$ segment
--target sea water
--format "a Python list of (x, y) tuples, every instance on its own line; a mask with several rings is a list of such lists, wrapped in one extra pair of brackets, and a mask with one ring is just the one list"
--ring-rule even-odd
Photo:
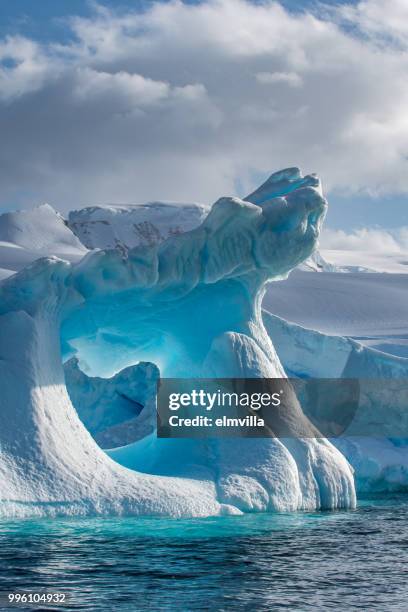
[[(361, 500), (356, 511), (347, 511), (250, 515), (188, 520), (135, 518), (56, 519), (0, 521), (0, 588), (3, 602), (6, 593), (27, 589), (34, 591), (62, 592), (67, 595), (67, 605), (48, 609), (127, 611), (252, 610), (406, 610), (408, 594), (408, 496), (390, 496)], [(39, 605), (29, 609), (47, 609)]]

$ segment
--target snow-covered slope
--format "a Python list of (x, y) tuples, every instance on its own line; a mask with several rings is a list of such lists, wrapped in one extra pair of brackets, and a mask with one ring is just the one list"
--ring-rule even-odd
[(343, 272), (346, 271), (329, 262), (323, 257), (320, 250), (315, 250), (306, 260), (296, 268), (307, 272)]
[(393, 274), (331, 273), (312, 274), (294, 270), (286, 281), (274, 282), (269, 285), (263, 303), (264, 309), (299, 325), (328, 334), (351, 337), (368, 346), (400, 356), (408, 356), (408, 275)]
[(169, 202), (152, 202), (141, 205), (127, 206), (91, 207), (70, 211), (68, 219), (68, 225), (74, 233), (88, 249), (98, 248), (103, 249), (119, 248), (125, 250), (141, 245), (148, 246), (161, 242), (170, 236), (182, 233), (198, 227), (209, 212), (209, 207), (194, 203), (189, 204)]
[(80, 241), (67, 226), (63, 218), (47, 203), (30, 210), (5, 213), (0, 216), (0, 279), (4, 278), (17, 271), (39, 258), (53, 255), (72, 262), (79, 261), (88, 251)]

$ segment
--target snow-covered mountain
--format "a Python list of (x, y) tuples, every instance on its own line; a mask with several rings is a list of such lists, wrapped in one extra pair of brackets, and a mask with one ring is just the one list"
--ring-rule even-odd
[(322, 255), (320, 250), (316, 250), (307, 260), (298, 266), (298, 269), (308, 272), (345, 272), (344, 268), (340, 268), (333, 264), (328, 262)]
[(209, 207), (193, 203), (152, 202), (142, 205), (128, 206), (90, 207), (70, 212), (66, 221), (51, 205), (44, 204), (32, 209), (0, 214), (0, 280), (18, 271), (39, 258), (53, 256), (76, 263), (91, 249), (117, 249), (125, 251), (136, 246), (150, 246), (161, 242), (170, 236), (188, 231), (200, 225), (208, 213)]
[(88, 249), (109, 249), (116, 248), (127, 250), (136, 246), (151, 246), (164, 240), (170, 236), (188, 231), (199, 226), (209, 212), (210, 207), (195, 203), (152, 202), (141, 205), (127, 206), (91, 207), (71, 211), (68, 217), (68, 226), (72, 231)]
[(46, 203), (31, 210), (3, 213), (0, 217), (0, 279), (4, 278), (17, 271), (39, 258), (49, 256), (57, 256), (72, 262), (77, 262), (86, 254), (87, 249), (67, 226), (64, 218)]

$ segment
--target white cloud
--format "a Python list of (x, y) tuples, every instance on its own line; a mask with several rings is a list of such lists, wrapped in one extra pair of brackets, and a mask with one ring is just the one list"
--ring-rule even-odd
[(116, 13), (97, 6), (92, 18), (73, 18), (69, 25), (74, 36), (68, 44), (39, 43), (20, 36), (0, 41), (0, 178), (2, 186), (2, 203), (28, 205), (45, 199), (62, 208), (109, 201), (138, 201), (155, 198), (213, 200), (219, 195), (234, 192), (237, 179), (249, 191), (253, 186), (252, 178), (285, 166), (299, 165), (322, 176), (325, 188), (352, 192), (366, 188), (373, 192), (408, 192), (408, 78), (406, 0), (370, 0), (321, 15), (286, 12), (278, 2), (249, 3), (243, 0), (214, 0), (190, 5), (177, 0), (151, 4), (142, 12)]
[(359, 28), (362, 33), (375, 39), (387, 43), (394, 42), (407, 48), (408, 44), (408, 4), (406, 0), (365, 0), (354, 6), (349, 4), (337, 8), (338, 15), (347, 23)]
[(408, 226), (403, 228), (394, 230), (385, 230), (377, 228), (362, 228), (348, 233), (341, 230), (336, 231), (328, 229), (324, 230), (321, 237), (320, 244), (322, 249), (346, 251), (354, 251), (372, 253), (402, 254), (406, 252), (408, 248)]
[(272, 73), (268, 72), (260, 72), (255, 75), (256, 79), (259, 83), (268, 84), (285, 83), (292, 87), (300, 87), (302, 84), (302, 79), (297, 73), (293, 72), (276, 72)]
[(132, 74), (122, 71), (113, 74), (103, 71), (99, 71), (85, 67), (77, 69), (76, 84), (72, 94), (82, 101), (89, 100), (93, 101), (101, 99), (105, 102), (107, 98), (113, 98), (113, 103), (115, 106), (123, 103), (130, 108), (140, 106), (149, 105), (164, 99), (169, 95), (170, 88), (167, 83), (146, 78), (138, 74)]
[(23, 37), (17, 36), (9, 37), (0, 42), (0, 101), (9, 102), (25, 94), (39, 90), (43, 85), (47, 78), (52, 78), (54, 70), (51, 65), (50, 59), (43, 54), (40, 46), (36, 43)]

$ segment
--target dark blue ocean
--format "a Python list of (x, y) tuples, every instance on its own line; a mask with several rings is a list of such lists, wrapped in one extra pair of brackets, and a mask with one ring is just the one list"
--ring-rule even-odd
[(140, 519), (136, 518), (104, 519), (25, 520), (0, 522), (0, 590), (4, 593), (25, 589), (66, 592), (69, 602), (65, 607), (35, 607), (27, 609), (132, 611), (247, 610), (255, 611), (284, 610), (408, 610), (408, 498), (403, 496), (361, 500), (357, 511), (347, 511), (260, 515), (184, 520)]

